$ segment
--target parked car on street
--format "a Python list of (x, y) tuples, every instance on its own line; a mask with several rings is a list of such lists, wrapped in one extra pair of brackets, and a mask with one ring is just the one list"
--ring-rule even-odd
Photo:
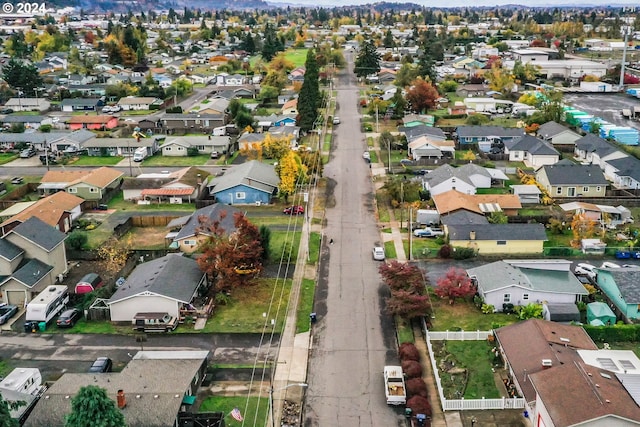
[(23, 183), (24, 179), (22, 177), (16, 176), (11, 179), (11, 183), (16, 185), (21, 184)]
[(340, 124), (340, 118), (336, 116), (333, 119), (333, 125), (337, 125)]
[(384, 248), (379, 246), (375, 246), (372, 251), (374, 260), (383, 261), (385, 260), (385, 253)]
[(304, 207), (299, 205), (294, 205), (296, 206), (291, 206), (284, 209), (282, 213), (289, 215), (297, 215), (304, 214)]
[(111, 359), (107, 357), (98, 357), (93, 363), (87, 372), (96, 373), (103, 373), (112, 371), (112, 364), (113, 364)]
[(4, 305), (0, 305), (0, 325), (5, 323), (18, 312), (18, 307), (14, 305), (6, 304), (2, 304)]
[(82, 312), (77, 309), (73, 308), (64, 311), (59, 317), (56, 322), (58, 328), (69, 328), (73, 327), (78, 320), (82, 317)]

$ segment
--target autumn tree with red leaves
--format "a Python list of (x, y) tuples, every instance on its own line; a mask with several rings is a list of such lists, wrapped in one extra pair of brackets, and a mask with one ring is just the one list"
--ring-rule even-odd
[(411, 104), (411, 109), (417, 113), (422, 113), (429, 109), (433, 109), (436, 105), (436, 101), (440, 96), (436, 88), (431, 84), (419, 77), (411, 83), (411, 85), (407, 91), (406, 100)]
[(415, 264), (403, 263), (393, 261), (388, 264), (384, 263), (379, 267), (379, 271), (384, 281), (391, 289), (391, 297), (386, 300), (386, 308), (389, 313), (395, 316), (399, 316), (407, 320), (430, 315), (432, 309), (429, 297), (426, 293), (426, 286), (427, 284), (424, 273)]
[(442, 298), (449, 298), (450, 304), (453, 304), (456, 298), (470, 298), (474, 296), (476, 292), (476, 289), (471, 280), (463, 269), (453, 267), (448, 269), (444, 276), (441, 276), (437, 281), (437, 286), (435, 289), (435, 294)]
[(235, 231), (227, 236), (220, 224), (224, 217), (224, 212), (220, 217), (220, 219), (211, 223), (201, 222), (201, 233), (209, 236), (201, 245), (203, 253), (197, 261), (201, 270), (207, 274), (209, 278), (217, 278), (215, 291), (225, 291), (249, 284), (253, 279), (260, 274), (263, 268), (262, 261), (263, 249), (258, 228), (247, 220), (244, 214), (239, 212), (234, 214)]

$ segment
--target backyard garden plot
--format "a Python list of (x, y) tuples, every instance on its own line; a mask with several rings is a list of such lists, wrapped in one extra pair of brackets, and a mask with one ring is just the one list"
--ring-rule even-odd
[(492, 351), (493, 346), (485, 340), (481, 341), (443, 341), (432, 341), (433, 350), (435, 355), (444, 395), (448, 399), (463, 399), (499, 398), (500, 394), (494, 380), (494, 372), (500, 361)]

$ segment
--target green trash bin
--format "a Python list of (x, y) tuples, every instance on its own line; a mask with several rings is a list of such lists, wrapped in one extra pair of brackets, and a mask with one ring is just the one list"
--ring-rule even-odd
[(38, 326), (40, 332), (44, 332), (46, 329), (46, 322), (40, 322), (39, 321)]

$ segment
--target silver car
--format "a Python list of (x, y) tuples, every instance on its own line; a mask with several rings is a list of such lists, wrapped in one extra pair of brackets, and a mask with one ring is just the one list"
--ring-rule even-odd
[(372, 253), (373, 255), (373, 259), (379, 261), (384, 261), (385, 259), (385, 253), (384, 248), (379, 246), (375, 246), (373, 249)]

